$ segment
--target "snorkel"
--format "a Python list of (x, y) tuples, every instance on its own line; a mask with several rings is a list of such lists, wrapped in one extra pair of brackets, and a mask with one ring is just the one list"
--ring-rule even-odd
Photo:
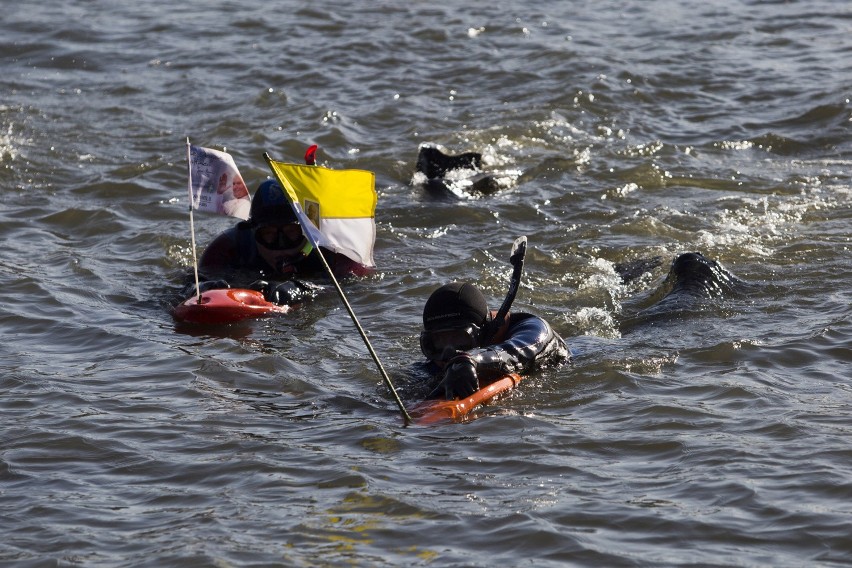
[(527, 242), (526, 236), (521, 236), (516, 239), (513, 244), (509, 261), (513, 268), (508, 291), (506, 296), (501, 306), (493, 319), (488, 325), (488, 331), (487, 335), (484, 339), (488, 342), (492, 338), (504, 324), (507, 315), (515, 298), (520, 285)]

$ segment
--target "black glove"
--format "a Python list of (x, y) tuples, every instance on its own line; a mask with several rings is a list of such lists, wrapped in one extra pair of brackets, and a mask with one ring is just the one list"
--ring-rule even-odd
[(452, 400), (456, 398), (466, 398), (470, 396), (479, 389), (479, 385), (476, 366), (472, 358), (466, 355), (458, 356), (450, 360), (447, 365), (443, 382), (445, 398), (448, 400)]
[(221, 279), (219, 280), (212, 280), (200, 282), (197, 290), (194, 282), (187, 284), (183, 289), (181, 293), (183, 298), (188, 298), (210, 290), (217, 289), (229, 289), (231, 285), (226, 281)]
[(284, 282), (275, 282), (269, 283), (268, 287), (264, 290), (264, 295), (267, 301), (281, 305), (289, 305), (305, 301), (314, 298), (324, 287), (296, 280), (291, 280)]
[(262, 280), (255, 280), (247, 286), (248, 289), (261, 292), (265, 297), (267, 293), (269, 288), (269, 282)]

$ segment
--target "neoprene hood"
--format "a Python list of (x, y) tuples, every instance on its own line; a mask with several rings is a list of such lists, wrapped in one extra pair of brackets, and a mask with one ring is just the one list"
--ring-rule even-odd
[(249, 220), (252, 226), (294, 224), (298, 221), (280, 185), (274, 180), (266, 180), (258, 186), (251, 203)]
[(428, 331), (436, 329), (456, 327), (461, 327), (472, 324), (481, 326), (485, 323), (489, 313), (485, 298), (480, 290), (474, 285), (469, 283), (453, 282), (440, 287), (431, 294), (424, 307), (423, 316), (424, 329)]

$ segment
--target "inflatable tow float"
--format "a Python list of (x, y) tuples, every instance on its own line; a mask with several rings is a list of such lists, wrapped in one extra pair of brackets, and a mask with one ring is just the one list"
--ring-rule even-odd
[(193, 296), (173, 308), (173, 316), (177, 321), (186, 323), (216, 325), (233, 323), (248, 319), (257, 318), (277, 314), (287, 314), (293, 309), (289, 306), (275, 304), (266, 300), (261, 292), (248, 289), (214, 289), (203, 292), (200, 296)]
[(450, 401), (440, 400), (431, 400), (420, 403), (411, 410), (411, 415), (415, 423), (421, 425), (429, 425), (444, 422), (462, 422), (469, 416), (474, 409), (491, 402), (501, 395), (515, 388), (522, 378), (520, 375), (512, 373), (505, 375), (496, 381), (481, 388), (469, 397)]

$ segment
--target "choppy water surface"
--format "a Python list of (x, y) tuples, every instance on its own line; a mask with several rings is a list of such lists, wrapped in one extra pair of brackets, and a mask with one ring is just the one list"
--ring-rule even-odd
[[(53, 8), (22, 1), (3, 7), (0, 119), (0, 217), (4, 234), (0, 420), (0, 562), (10, 566), (686, 566), (840, 566), (852, 556), (850, 218), (852, 13), (846, 0), (799, 2), (500, 2), (484, 4), (351, 1), (324, 6), (292, 2), (121, 2), (76, 0)], [(495, 304), (504, 296), (512, 239), (529, 236), (526, 279), (516, 306), (545, 316), (570, 343), (575, 364), (529, 377), (518, 391), (464, 424), (406, 428), (338, 299), (329, 296), (290, 316), (224, 329), (177, 329), (168, 310), (191, 261), (184, 158), (185, 137), (200, 145), (229, 149), (252, 187), (268, 175), (261, 154), (298, 162), (308, 144), (319, 144), (322, 165), (370, 169), (377, 174), (377, 277), (346, 285), (348, 298), (407, 403), (419, 392), (407, 372), (417, 356), (420, 307), (433, 288), (450, 279), (477, 279)], [(700, 250), (751, 284), (747, 291), (698, 310), (640, 318), (677, 252)], [(414, 181), (416, 150), (423, 143), (483, 152), (488, 170), (506, 175), (496, 196), (437, 199)], [(658, 255), (664, 265), (626, 286), (617, 279), (613, 264)], [(231, 221), (200, 215), (196, 217), (199, 248)]]

